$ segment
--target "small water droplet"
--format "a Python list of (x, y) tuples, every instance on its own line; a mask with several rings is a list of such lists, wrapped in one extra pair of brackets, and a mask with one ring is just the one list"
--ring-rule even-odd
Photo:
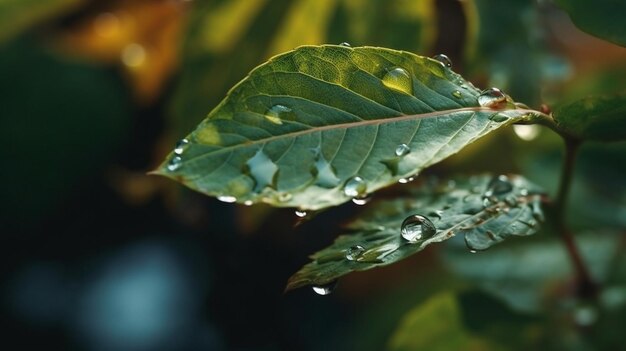
[(477, 253), (477, 250), (470, 249), (469, 252), (473, 254)]
[(179, 156), (174, 156), (169, 162), (167, 166), (168, 171), (175, 171), (181, 168), (182, 166), (182, 158)]
[(508, 118), (508, 117), (504, 115), (497, 113), (492, 115), (488, 118), (491, 120), (498, 123), (503, 122), (509, 119)]
[(457, 98), (461, 98), (462, 96), (461, 92), (457, 90), (453, 92), (452, 91), (452, 95)]
[(396, 67), (385, 74), (382, 79), (382, 83), (386, 86), (392, 89), (411, 95), (413, 92), (413, 85), (412, 80), (409, 74), (404, 68)]
[(355, 204), (361, 206), (367, 204), (371, 199), (371, 197), (366, 194), (365, 195), (352, 198), (352, 202)]
[(395, 152), (396, 156), (401, 157), (406, 155), (410, 153), (411, 152), (411, 148), (406, 144), (401, 144), (396, 147)]
[(312, 290), (319, 295), (325, 296), (331, 294), (335, 289), (337, 285), (337, 281), (334, 281), (327, 284), (315, 286), (312, 287)]
[(507, 194), (513, 190), (513, 186), (509, 179), (506, 175), (499, 175), (491, 180), (484, 195), (485, 198)]
[(513, 125), (513, 129), (516, 135), (521, 139), (527, 141), (531, 141), (537, 138), (539, 135), (541, 131), (540, 127), (536, 125), (519, 125), (515, 124), (517, 125)]
[(502, 102), (506, 101), (506, 96), (500, 89), (496, 88), (492, 88), (485, 90), (479, 95), (478, 100), (479, 105), (483, 107), (495, 108)]
[(278, 104), (273, 106), (269, 109), (267, 111), (265, 114), (265, 118), (269, 121), (275, 124), (281, 125), (283, 120), (282, 115), (290, 113), (293, 110), (283, 105)]
[(284, 192), (283, 193), (279, 193), (278, 197), (278, 201), (281, 202), (286, 202), (292, 199), (293, 197), (292, 193)]
[(217, 197), (218, 200), (224, 202), (229, 203), (233, 203), (237, 201), (236, 197), (227, 195), (221, 195)]
[(443, 214), (443, 211), (441, 210), (435, 210), (437, 211), (433, 211), (428, 214), (429, 216), (438, 217), (436, 218), (441, 219)]
[(424, 240), (428, 239), (433, 236), (436, 232), (436, 228), (434, 225), (427, 217), (415, 214), (406, 218), (403, 222), (401, 226), (401, 234), (404, 239), (410, 242), (416, 242), (419, 240)]
[(351, 47), (351, 45), (347, 42), (343, 42), (338, 45), (346, 47)]
[(361, 197), (366, 194), (367, 186), (362, 178), (358, 176), (356, 176), (347, 180), (344, 186), (344, 194), (349, 197), (355, 198), (357, 197)]
[(181, 155), (183, 152), (185, 148), (189, 143), (188, 139), (181, 139), (181, 140), (177, 142), (174, 149), (174, 153), (178, 155)]
[(307, 212), (304, 210), (295, 210), (295, 212), (294, 212), (297, 217), (302, 218), (306, 217), (307, 216)]
[(357, 260), (365, 251), (364, 247), (360, 245), (357, 245), (350, 247), (347, 251), (345, 256), (347, 260), (353, 261)]
[(253, 201), (251, 200), (246, 200), (245, 202), (244, 200), (244, 205), (247, 206), (251, 206), (253, 205)]
[(434, 57), (432, 58), (438, 61), (445, 67), (449, 68), (452, 66), (452, 62), (447, 55), (443, 54), (440, 54), (433, 56)]

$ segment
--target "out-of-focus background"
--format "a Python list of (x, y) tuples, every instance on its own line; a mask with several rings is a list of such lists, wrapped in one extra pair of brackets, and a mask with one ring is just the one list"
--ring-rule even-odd
[[(0, 249), (2, 280), (0, 295), (3, 349), (38, 350), (347, 350), (550, 349), (625, 349), (626, 345), (619, 330), (626, 321), (626, 263), (623, 238), (626, 226), (626, 144), (587, 144), (579, 157), (569, 217), (595, 278), (605, 285), (599, 301), (577, 301), (571, 285), (572, 270), (559, 242), (547, 228), (532, 238), (511, 240), (476, 256), (449, 244), (437, 245), (396, 265), (347, 276), (332, 295), (321, 297), (306, 289), (282, 294), (287, 278), (307, 262), (307, 255), (331, 243), (345, 222), (362, 209), (351, 203), (327, 211), (298, 226), (293, 211), (262, 206), (243, 207), (196, 194), (168, 180), (148, 175), (177, 141), (202, 120), (236, 82), (271, 56), (304, 44), (341, 43), (390, 47), (429, 56), (443, 52), (453, 60), (453, 68), (480, 87), (496, 86), (533, 108), (589, 94), (615, 91), (626, 86), (626, 49), (581, 32), (560, 9), (547, 0), (292, 0), (110, 0), (0, 0)], [(437, 175), (477, 172), (519, 172), (553, 192), (558, 176), (561, 141), (550, 131), (532, 126), (516, 126), (484, 139), (425, 173)]]

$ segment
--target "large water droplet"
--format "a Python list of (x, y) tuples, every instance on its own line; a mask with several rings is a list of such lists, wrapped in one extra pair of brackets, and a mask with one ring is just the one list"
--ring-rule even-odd
[(433, 56), (433, 60), (434, 59), (438, 61), (444, 66), (448, 68), (449, 68), (452, 66), (452, 62), (448, 57), (447, 55), (443, 54), (440, 54)]
[(344, 186), (344, 194), (349, 197), (355, 198), (357, 197), (361, 197), (365, 195), (367, 190), (367, 186), (364, 180), (360, 176), (356, 176), (347, 180)]
[(396, 156), (402, 157), (410, 153), (411, 152), (411, 148), (406, 144), (401, 144), (396, 147), (395, 152)]
[(315, 184), (321, 187), (326, 188), (334, 188), (340, 183), (340, 179), (337, 177), (335, 172), (332, 166), (324, 157), (323, 153), (318, 149), (313, 149), (316, 154), (316, 158), (314, 167), (311, 172), (316, 178)]
[(485, 199), (494, 196), (500, 196), (508, 193), (513, 190), (513, 185), (509, 179), (506, 175), (499, 175), (491, 180), (484, 195)]
[(262, 191), (264, 188), (273, 184), (275, 176), (278, 170), (278, 167), (260, 148), (255, 155), (245, 163), (248, 167), (250, 174), (256, 183), (254, 191), (258, 192)]
[(315, 286), (312, 287), (312, 290), (319, 295), (325, 296), (331, 294), (335, 289), (337, 285), (337, 281), (334, 281), (327, 284)]
[(218, 200), (227, 203), (233, 203), (237, 201), (236, 197), (227, 195), (221, 195), (217, 197)]
[(345, 258), (349, 260), (353, 261), (357, 260), (365, 251), (364, 247), (360, 245), (357, 245), (350, 247), (346, 252)]
[(409, 74), (405, 69), (397, 67), (393, 69), (388, 72), (383, 76), (382, 81), (384, 85), (390, 88), (407, 94), (412, 95), (413, 91), (413, 87), (412, 80)]
[(343, 42), (338, 45), (346, 47), (352, 47), (350, 46), (352, 45), (347, 42)]
[(408, 217), (403, 221), (401, 228), (401, 234), (404, 239), (410, 242), (416, 242), (420, 240), (425, 240), (431, 238), (436, 232), (436, 227), (427, 217), (416, 214)]
[(182, 166), (182, 158), (179, 156), (174, 156), (169, 162), (167, 166), (168, 171), (175, 171), (181, 168)]
[(496, 88), (492, 88), (485, 90), (479, 95), (478, 100), (479, 105), (483, 107), (495, 108), (502, 102), (506, 101), (506, 96), (500, 89)]
[(178, 155), (181, 155), (189, 143), (188, 139), (181, 139), (181, 140), (177, 142), (174, 149), (174, 153)]
[(275, 124), (281, 125), (283, 123), (282, 120), (284, 119), (284, 115), (289, 113), (293, 110), (283, 105), (278, 104), (273, 106), (266, 112), (265, 117), (267, 120)]

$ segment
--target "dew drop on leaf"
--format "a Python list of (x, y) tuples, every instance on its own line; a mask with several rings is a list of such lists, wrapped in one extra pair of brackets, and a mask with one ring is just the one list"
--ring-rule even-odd
[(402, 68), (396, 67), (385, 74), (382, 79), (383, 84), (389, 88), (411, 95), (412, 95), (413, 91), (413, 85), (412, 80), (409, 74), (406, 70)]
[(327, 284), (315, 286), (312, 287), (312, 290), (319, 295), (325, 296), (331, 294), (335, 289), (337, 285), (337, 281), (334, 281)]
[(452, 91), (452, 95), (457, 98), (461, 98), (462, 96), (461, 92), (457, 90), (453, 92)]
[(361, 197), (365, 195), (367, 190), (367, 186), (362, 178), (358, 176), (356, 176), (347, 180), (344, 186), (344, 194), (349, 197), (355, 198), (357, 197)]
[(181, 140), (177, 142), (174, 149), (174, 153), (177, 155), (181, 155), (183, 152), (185, 148), (189, 143), (188, 139), (181, 139)]
[(217, 197), (218, 200), (227, 203), (233, 203), (237, 201), (236, 197), (227, 195), (221, 195)]
[(448, 68), (449, 68), (452, 66), (452, 62), (447, 55), (443, 54), (440, 54), (433, 56), (433, 60), (434, 59), (438, 61), (443, 65)]
[(289, 113), (292, 111), (290, 108), (283, 105), (278, 104), (273, 106), (269, 109), (267, 111), (265, 114), (265, 118), (269, 121), (275, 124), (281, 125), (284, 118), (280, 115), (284, 115)]
[(499, 89), (494, 87), (489, 89), (485, 90), (479, 95), (478, 100), (479, 105), (483, 107), (495, 107), (502, 102), (506, 101), (506, 95)]
[(264, 188), (273, 184), (275, 176), (278, 170), (278, 166), (260, 149), (251, 159), (249, 159), (246, 163), (251, 176), (256, 183), (255, 191), (259, 192), (264, 189)]
[(343, 42), (338, 45), (346, 47), (351, 47), (351, 45), (347, 42)]
[(419, 240), (425, 240), (431, 238), (436, 232), (436, 228), (434, 224), (426, 217), (418, 214), (414, 214), (406, 218), (403, 222), (401, 226), (401, 234), (404, 239), (410, 242), (416, 242)]
[(410, 147), (406, 144), (401, 144), (397, 146), (395, 150), (395, 155), (401, 157), (406, 155), (410, 153), (411, 151)]
[(168, 171), (175, 171), (181, 168), (182, 166), (182, 158), (179, 156), (174, 156), (169, 162), (167, 166)]
[(345, 256), (347, 260), (354, 261), (358, 259), (365, 251), (364, 247), (360, 245), (356, 245), (351, 247), (346, 251), (346, 255)]

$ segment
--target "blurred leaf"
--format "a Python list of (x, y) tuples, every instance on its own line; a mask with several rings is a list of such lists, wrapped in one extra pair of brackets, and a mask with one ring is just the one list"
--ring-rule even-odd
[(301, 48), (276, 57), (251, 72), (167, 158), (157, 171), (196, 190), (229, 202), (264, 202), (276, 206), (315, 210), (340, 204), (394, 183), (400, 179), (409, 177), (459, 151), (468, 144), (502, 126), (533, 118), (533, 111), (517, 109), (508, 96), (482, 97), (484, 108), (478, 102), (479, 90), (438, 61), (404, 52), (373, 47), (311, 46)]
[(393, 351), (428, 350), (504, 350), (505, 348), (475, 337), (465, 330), (458, 301), (452, 293), (447, 292), (436, 295), (409, 311), (403, 319), (391, 338), (388, 349)]
[(70, 11), (77, 8), (85, 0), (2, 0), (0, 3), (0, 43), (4, 42), (16, 36), (21, 32), (36, 24), (48, 19)]
[(0, 157), (7, 166), (0, 176), (0, 182), (4, 185), (0, 197), (2, 201), (1, 220), (22, 225), (36, 225), (42, 217), (51, 215), (71, 191), (82, 188), (84, 180), (98, 173), (119, 149), (128, 133), (130, 125), (130, 107), (121, 80), (108, 70), (81, 63), (68, 61), (42, 49), (30, 40), (21, 40), (4, 47), (0, 52), (0, 94), (3, 98), (0, 134)]
[[(561, 241), (557, 238), (551, 237), (506, 245), (502, 245), (484, 253), (469, 255), (461, 242), (454, 240), (448, 245), (444, 259), (452, 271), (493, 295), (503, 300), (516, 310), (528, 312), (538, 312), (550, 304), (551, 295), (568, 285), (573, 276), (570, 260)], [(618, 248), (619, 237), (610, 232), (597, 230), (576, 237), (577, 245), (595, 280), (601, 282), (605, 280), (608, 270)]]
[[(544, 219), (540, 209), (541, 193), (538, 188), (521, 177), (498, 177), (480, 176), (438, 184), (429, 184), (403, 197), (379, 202), (349, 226), (350, 235), (342, 235), (330, 246), (312, 255), (313, 262), (306, 265), (289, 279), (286, 290), (308, 285), (325, 285), (350, 272), (365, 270), (394, 263), (420, 251), (430, 244), (450, 239), (458, 233), (463, 234), (467, 246), (472, 250), (484, 250), (510, 236), (524, 236), (533, 234), (538, 228), (538, 221)], [(427, 219), (407, 222), (417, 214)]]
[(591, 5), (588, 1), (582, 0), (556, 0), (556, 3), (565, 11), (569, 14), (572, 20), (580, 29), (593, 35), (609, 41), (621, 46), (626, 46), (626, 28), (623, 22), (624, 15), (626, 12), (626, 2), (619, 0), (596, 0)]
[(580, 100), (559, 106), (555, 109), (553, 114), (558, 126), (574, 136), (583, 140), (604, 141), (613, 141), (626, 140), (626, 92), (617, 94), (600, 96), (589, 96)]

